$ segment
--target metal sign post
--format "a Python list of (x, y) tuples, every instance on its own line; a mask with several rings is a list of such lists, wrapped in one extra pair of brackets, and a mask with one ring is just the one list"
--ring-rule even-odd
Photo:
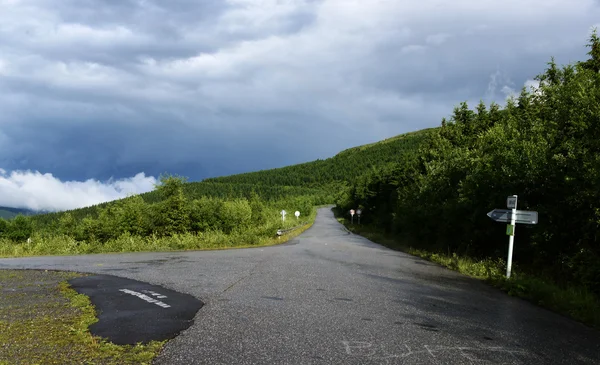
[(512, 261), (516, 223), (527, 224), (538, 224), (538, 211), (521, 211), (517, 210), (517, 195), (507, 197), (507, 207), (510, 210), (502, 209), (495, 209), (487, 213), (488, 217), (497, 222), (503, 222), (508, 223), (506, 233), (509, 237), (509, 244), (506, 277), (510, 279), (512, 267)]
[(299, 215), (300, 217), (300, 212), (298, 211), (296, 211), (295, 214), (295, 215), (298, 220)]
[(506, 274), (507, 278), (510, 278), (512, 266), (512, 257), (513, 253), (514, 239), (516, 219), (517, 195), (513, 195), (512, 199), (507, 199), (507, 207), (512, 208), (510, 225), (509, 232), (510, 230), (509, 239), (509, 247), (507, 263), (507, 270)]
[(360, 210), (359, 208), (356, 212), (356, 213), (358, 217), (358, 224), (360, 224), (360, 219), (362, 212), (361, 208)]
[(351, 218), (351, 224), (353, 224), (353, 219), (355, 212), (355, 210), (353, 209), (350, 210)]

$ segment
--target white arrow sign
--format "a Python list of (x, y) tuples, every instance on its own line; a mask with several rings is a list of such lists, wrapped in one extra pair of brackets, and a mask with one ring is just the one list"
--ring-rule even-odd
[[(515, 210), (515, 222), (523, 224), (538, 224), (538, 211), (529, 211)], [(513, 215), (513, 209), (495, 209), (487, 213), (488, 217), (492, 219), (497, 222), (503, 222), (507, 223), (511, 222)]]

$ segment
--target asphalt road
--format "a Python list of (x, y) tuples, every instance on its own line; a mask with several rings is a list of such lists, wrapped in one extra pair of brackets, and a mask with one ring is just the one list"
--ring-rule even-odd
[(90, 332), (94, 335), (102, 337), (116, 344), (122, 345), (127, 344), (134, 345), (140, 342), (161, 341), (173, 338), (182, 331), (190, 327), (197, 312), (202, 307), (203, 303), (193, 296), (135, 280), (109, 275), (92, 274), (70, 279), (68, 282), (74, 290), (89, 297), (97, 312), (98, 321), (89, 327)]
[(197, 313), (194, 324), (167, 344), (163, 352), (156, 360), (157, 364), (594, 364), (600, 363), (600, 332), (501, 292), (484, 284), (409, 255), (387, 249), (346, 231), (334, 218), (329, 209), (321, 209), (313, 227), (291, 242), (276, 247), (222, 251), (97, 255), (16, 259), (0, 259), (0, 268), (62, 269), (115, 275), (147, 282), (195, 296), (205, 304)]

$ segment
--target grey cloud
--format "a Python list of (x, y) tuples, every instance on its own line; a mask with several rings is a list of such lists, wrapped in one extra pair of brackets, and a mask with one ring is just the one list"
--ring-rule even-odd
[(72, 0), (51, 2), (32, 0), (11, 5), (0, 1), (0, 147), (0, 169), (49, 171), (62, 180), (135, 176), (140, 171), (152, 177), (166, 171), (187, 175), (194, 179), (281, 166), (330, 156), (345, 148), (436, 125), (461, 101), (504, 101), (507, 87), (516, 91), (543, 69), (552, 55), (562, 64), (585, 58), (585, 42), (591, 26), (600, 18), (599, 4), (588, 0), (566, 3), (537, 0), (525, 3), (514, 0), (500, 3), (460, 0), (448, 4), (432, 1), (419, 2), (338, 0), (307, 1), (295, 0), (126, 1)]

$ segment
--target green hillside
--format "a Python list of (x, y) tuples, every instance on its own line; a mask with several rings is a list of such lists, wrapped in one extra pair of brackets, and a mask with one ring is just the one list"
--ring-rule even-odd
[(300, 186), (320, 188), (329, 188), (341, 182), (351, 182), (358, 176), (372, 168), (392, 162), (399, 162), (406, 158), (407, 154), (414, 154), (422, 143), (436, 129), (425, 129), (420, 131), (404, 134), (378, 142), (352, 148), (343, 151), (331, 158), (274, 169), (216, 178), (205, 179), (204, 182), (262, 185), (279, 185)]
[[(300, 220), (290, 219), (283, 222), (279, 213), (283, 209), (290, 212), (300, 210), (304, 223), (315, 218), (315, 206), (333, 203), (341, 190), (358, 176), (379, 167), (413, 158), (419, 147), (427, 141), (433, 130), (422, 131), (398, 136), (383, 141), (345, 150), (331, 158), (275, 169), (224, 177), (213, 178), (198, 182), (187, 182), (185, 178), (174, 176), (161, 176), (161, 182), (154, 191), (85, 208), (26, 217), (18, 217), (10, 221), (0, 220), (0, 255), (23, 255), (28, 254), (81, 253), (236, 246), (262, 244), (272, 239), (275, 231), (299, 224)], [(13, 244), (26, 241), (30, 237), (38, 244), (22, 246)]]
[[(317, 205), (334, 202), (336, 194), (344, 182), (350, 182), (358, 176), (371, 169), (393, 162), (400, 162), (416, 152), (420, 146), (435, 129), (427, 129), (400, 135), (378, 142), (347, 149), (331, 158), (274, 169), (207, 179), (200, 182), (190, 182), (183, 185), (183, 192), (187, 199), (191, 200), (203, 197), (211, 197), (224, 199), (239, 198), (248, 198), (251, 192), (255, 192), (263, 201), (274, 202), (289, 198), (308, 197)], [(74, 218), (79, 220), (89, 216), (96, 217), (100, 209), (106, 208), (117, 203), (109, 202), (93, 206), (68, 211)], [(65, 212), (37, 215), (33, 220), (38, 225), (47, 225), (59, 219)], [(157, 190), (140, 195), (146, 203), (159, 203), (162, 199)]]
[(0, 206), (0, 218), (7, 219), (11, 219), (15, 217), (20, 214), (27, 215), (31, 215), (35, 212), (25, 209), (6, 207), (4, 207)]
[(10, 219), (17, 215), (17, 214), (3, 208), (0, 208), (0, 218), (6, 219)]

